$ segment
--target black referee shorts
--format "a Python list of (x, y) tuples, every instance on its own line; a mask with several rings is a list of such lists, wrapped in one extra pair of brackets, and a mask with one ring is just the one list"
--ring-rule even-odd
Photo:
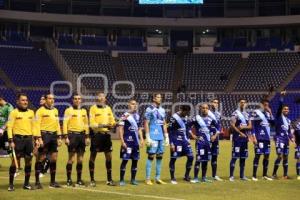
[(40, 147), (39, 150), (40, 153), (44, 153), (45, 154), (58, 152), (58, 145), (57, 141), (58, 137), (56, 133), (57, 132), (53, 132), (43, 131), (42, 130), (41, 135), (43, 142), (43, 147)]
[(112, 146), (111, 135), (108, 133), (95, 133), (91, 135), (91, 144), (90, 151), (93, 152), (106, 152), (104, 153), (112, 152)]
[(15, 143), (15, 152), (17, 157), (32, 157), (33, 155), (33, 141), (32, 136), (24, 136), (15, 134), (13, 138), (13, 142)]
[(68, 138), (70, 142), (68, 146), (68, 152), (81, 153), (85, 152), (85, 146), (86, 148), (85, 141), (85, 133), (73, 132), (69, 132), (68, 134)]

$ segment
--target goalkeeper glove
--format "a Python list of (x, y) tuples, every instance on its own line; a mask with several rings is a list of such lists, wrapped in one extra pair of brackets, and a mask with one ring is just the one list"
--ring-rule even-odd
[(146, 133), (146, 145), (149, 147), (152, 145), (153, 141), (150, 137), (150, 134), (148, 133)]

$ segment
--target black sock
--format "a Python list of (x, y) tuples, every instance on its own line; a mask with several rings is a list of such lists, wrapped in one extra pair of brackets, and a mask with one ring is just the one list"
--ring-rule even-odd
[(208, 162), (206, 161), (205, 161), (201, 163), (202, 167), (201, 165), (202, 169), (202, 179), (203, 181), (206, 177), (207, 167)]
[(113, 161), (110, 160), (106, 161), (106, 165), (107, 175), (107, 181), (112, 181), (112, 162)]
[(47, 158), (45, 158), (43, 162), (41, 163), (42, 165), (41, 173), (42, 171), (42, 173), (46, 173), (50, 166), (50, 160)]
[(187, 159), (186, 165), (185, 178), (189, 178), (191, 167), (192, 169), (193, 159), (194, 159), (193, 156), (188, 156)]
[(200, 166), (200, 162), (198, 161), (195, 162), (194, 171), (194, 177), (195, 179), (199, 177), (198, 176)]
[(29, 181), (31, 173), (31, 165), (27, 166), (25, 166), (24, 170), (25, 174), (25, 178), (24, 185), (29, 185)]
[(230, 177), (233, 177), (234, 175), (235, 164), (237, 159), (236, 158), (232, 158), (230, 162)]
[(169, 164), (169, 168), (170, 172), (171, 180), (175, 179), (175, 166), (176, 158), (171, 158)]
[(89, 163), (89, 167), (90, 177), (91, 181), (94, 181), (94, 173), (95, 163), (94, 162), (90, 160)]
[(287, 176), (288, 174), (288, 159), (284, 159), (283, 162), (284, 176)]
[(50, 162), (50, 169), (51, 183), (54, 183), (55, 182), (56, 170), (56, 162)]
[(240, 178), (244, 178), (245, 174), (244, 176), (245, 164), (245, 158), (240, 158)]
[(259, 163), (260, 155), (256, 154), (253, 161), (253, 177), (255, 177), (256, 179), (257, 175), (257, 171)]
[(213, 155), (211, 161), (212, 173), (212, 177), (215, 177), (217, 172), (217, 155)]
[(41, 174), (42, 168), (42, 162), (37, 161), (35, 164), (35, 175), (36, 183), (40, 183), (39, 176), (40, 172)]
[(9, 184), (12, 185), (13, 185), (14, 180), (14, 176), (16, 172), (16, 167), (14, 166), (10, 166), (9, 171)]
[(273, 172), (273, 176), (277, 175), (277, 171), (279, 167), (280, 161), (281, 163), (281, 158), (278, 158), (275, 160)]
[(131, 173), (131, 180), (135, 180), (136, 175), (137, 171), (137, 168), (138, 160), (132, 160)]
[(77, 163), (76, 167), (77, 175), (77, 181), (81, 181), (82, 170), (83, 166), (82, 163)]
[(263, 176), (267, 176), (269, 161), (269, 159), (264, 158), (263, 161)]
[(67, 179), (67, 180), (71, 180), (72, 166), (72, 164), (71, 163), (67, 163), (66, 167)]
[(122, 160), (122, 162), (120, 168), (120, 181), (124, 181), (125, 171), (126, 173), (126, 167), (128, 160)]

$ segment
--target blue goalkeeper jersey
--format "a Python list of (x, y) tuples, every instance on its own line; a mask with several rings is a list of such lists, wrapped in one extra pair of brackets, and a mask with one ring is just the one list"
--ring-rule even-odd
[(145, 119), (148, 120), (149, 120), (149, 129), (150, 138), (153, 140), (163, 140), (164, 138), (164, 133), (163, 128), (165, 121), (166, 116), (165, 109), (164, 110), (161, 106), (157, 107), (153, 105), (150, 105), (146, 110), (145, 115)]

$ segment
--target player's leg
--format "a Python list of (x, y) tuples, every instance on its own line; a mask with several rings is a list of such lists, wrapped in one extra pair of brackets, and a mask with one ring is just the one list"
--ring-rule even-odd
[(263, 179), (268, 180), (272, 180), (269, 176), (268, 178), (268, 173), (269, 159), (269, 154), (265, 154), (264, 156), (263, 163)]
[(99, 143), (98, 136), (101, 134), (95, 134), (91, 131), (90, 137), (91, 137), (90, 153), (89, 164), (90, 183), (91, 188), (96, 186), (96, 183), (94, 177), (95, 162), (97, 155), (97, 154), (99, 147), (100, 144), (97, 143)]
[(126, 166), (128, 162), (128, 159), (122, 159), (122, 161), (120, 167), (120, 186), (124, 186), (125, 184), (124, 178), (126, 170)]
[(185, 155), (187, 156), (186, 167), (184, 178), (185, 181), (190, 181), (190, 173), (192, 166), (194, 158), (193, 153), (193, 151), (191, 145), (188, 145), (187, 148)]
[[(15, 162), (12, 158), (12, 162), (11, 165), (9, 169), (9, 184), (8, 191), (14, 191), (14, 176), (16, 172), (16, 167)], [(17, 162), (20, 161), (20, 157), (19, 157), (16, 155)]]
[(217, 181), (224, 181), (218, 176), (217, 175), (217, 163), (219, 152), (219, 141), (215, 142), (213, 142), (211, 146), (212, 155), (211, 162), (212, 174), (212, 178)]
[(77, 161), (76, 168), (77, 176), (77, 180), (76, 185), (79, 186), (85, 186), (85, 184), (82, 180), (82, 176), (83, 162), (84, 153), (81, 149), (81, 151), (78, 151), (77, 154)]
[(283, 168), (283, 178), (286, 179), (288, 178), (288, 154), (284, 154), (283, 157), (283, 164), (282, 162)]
[(138, 163), (138, 159), (132, 159), (131, 174), (131, 184), (134, 185), (138, 185), (137, 181), (136, 180), (137, 167)]
[(96, 185), (96, 183), (94, 177), (95, 162), (97, 154), (97, 151), (92, 149), (92, 145), (91, 148), (91, 149), (89, 161), (89, 167), (90, 179), (91, 183), (90, 181), (90, 186), (95, 187)]
[(24, 169), (25, 175), (25, 179), (23, 189), (29, 190), (33, 189), (32, 188), (29, 183), (31, 172), (32, 160), (32, 156), (30, 155), (31, 156), (26, 155), (24, 159), (25, 161), (25, 165)]
[(250, 180), (246, 177), (244, 171), (245, 173), (245, 166), (246, 160), (248, 157), (248, 142), (242, 142), (240, 152), (240, 176), (241, 180), (246, 181)]
[(282, 154), (277, 151), (277, 157), (274, 163), (273, 173), (272, 174), (273, 178), (277, 178), (277, 173), (280, 163), (282, 159)]
[(45, 159), (46, 155), (43, 151), (43, 148), (39, 148), (38, 152), (36, 156), (35, 169), (35, 188), (38, 189), (42, 189), (42, 186), (40, 182), (40, 175), (42, 172), (43, 167), (42, 162)]
[(68, 160), (66, 166), (67, 182), (67, 186), (73, 186), (73, 184), (71, 176), (72, 172), (72, 168), (75, 158), (75, 152), (69, 151), (68, 156)]
[(56, 175), (57, 163), (57, 159), (58, 153), (56, 152), (51, 152), (50, 155), (50, 188), (59, 188), (60, 186), (56, 181)]
[(240, 155), (240, 145), (236, 142), (233, 141), (232, 148), (232, 158), (230, 162), (230, 176), (229, 180), (232, 181), (234, 181), (234, 176), (235, 164), (237, 160), (238, 157), (239, 159)]
[(165, 141), (162, 140), (158, 141), (158, 146), (156, 154), (156, 173), (155, 177), (156, 183), (161, 184), (166, 184), (165, 182), (161, 180), (161, 176), (162, 162), (164, 151), (164, 142)]
[(112, 179), (112, 153), (110, 152), (105, 152), (105, 157), (106, 161), (105, 163), (107, 174), (107, 185), (111, 186), (115, 186), (115, 185)]
[(31, 185), (29, 183), (31, 172), (32, 163), (33, 149), (32, 138), (24, 138), (23, 141), (25, 146), (24, 151), (24, 155), (25, 165), (24, 169), (25, 175), (25, 179), (23, 189), (30, 190), (32, 189)]
[(202, 180), (200, 181), (205, 182), (211, 182), (211, 181), (207, 179), (206, 175), (207, 173), (207, 169), (208, 163), (211, 159), (211, 151), (210, 146), (211, 145), (207, 144), (204, 149), (205, 153), (202, 161), (201, 162), (202, 178)]
[(177, 184), (177, 182), (175, 176), (175, 163), (177, 159), (176, 156), (171, 156), (169, 163), (169, 168), (171, 180), (172, 185), (173, 184)]
[(150, 147), (148, 151), (148, 157), (146, 163), (146, 184), (149, 185), (153, 185), (153, 183), (151, 181), (151, 173), (152, 163), (155, 157), (155, 152), (154, 154), (152, 150), (150, 150), (154, 147)]
[(175, 165), (178, 155), (179, 152), (177, 152), (177, 147), (178, 146), (174, 145), (170, 147), (170, 154), (169, 169), (171, 179), (171, 183), (173, 184), (177, 184), (177, 182), (175, 176)]
[(139, 146), (137, 146), (133, 148), (132, 154), (131, 156), (132, 160), (131, 171), (131, 185), (138, 185), (138, 182), (136, 180), (137, 169), (138, 161), (140, 158), (140, 151)]
[[(257, 171), (259, 164), (259, 162), (261, 154), (258, 154), (256, 149), (255, 150), (255, 156), (253, 162), (253, 173), (252, 180), (254, 181), (258, 181), (257, 176)], [(254, 147), (256, 148), (258, 147)]]
[(83, 134), (78, 134), (77, 136), (76, 134), (76, 139), (75, 146), (77, 157), (77, 162), (76, 166), (77, 178), (76, 186), (85, 186), (85, 184), (82, 179), (83, 160), (83, 159), (85, 151), (86, 144), (85, 143), (85, 135)]
[(58, 136), (53, 134), (49, 134), (50, 137), (50, 141), (48, 147), (48, 152), (50, 155), (50, 188), (60, 188), (60, 186), (56, 181), (56, 175), (57, 163), (58, 151), (58, 147), (57, 138)]

